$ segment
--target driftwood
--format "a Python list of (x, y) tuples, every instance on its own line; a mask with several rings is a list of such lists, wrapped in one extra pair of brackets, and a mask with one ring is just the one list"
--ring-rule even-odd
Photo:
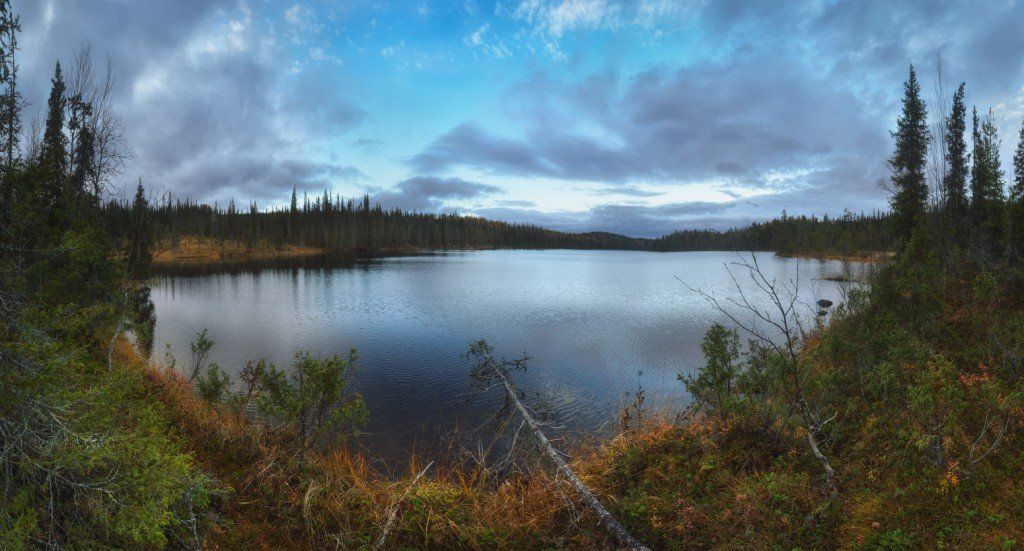
[(541, 448), (555, 465), (559, 473), (564, 476), (589, 509), (597, 515), (599, 524), (605, 528), (617, 541), (624, 548), (641, 551), (650, 551), (650, 549), (629, 533), (626, 529), (601, 503), (593, 492), (577, 476), (561, 456), (559, 452), (551, 443), (544, 433), (540, 425), (519, 398), (519, 392), (509, 377), (506, 368), (494, 361), (486, 344), (479, 343), (479, 348), (475, 347), (483, 371), (492, 374), (503, 387), (507, 398), (516, 409), (539, 443)]

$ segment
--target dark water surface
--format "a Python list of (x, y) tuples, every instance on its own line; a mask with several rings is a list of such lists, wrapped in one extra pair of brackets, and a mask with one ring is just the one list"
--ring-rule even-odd
[[(414, 451), (428, 451), (441, 435), (478, 426), (484, 414), (501, 404), (500, 394), (466, 402), (470, 361), (464, 357), (471, 341), (485, 339), (506, 357), (526, 353), (532, 358), (529, 370), (518, 377), (523, 388), (542, 393), (568, 434), (599, 433), (615, 429), (619, 407), (630, 400), (639, 383), (646, 387), (649, 404), (685, 405), (687, 397), (676, 375), (693, 371), (702, 361), (699, 345), (707, 326), (725, 318), (686, 285), (725, 297), (737, 295), (724, 265), (742, 259), (734, 252), (652, 253), (648, 252), (551, 250), (458, 252), (374, 260), (339, 268), (298, 268), (160, 277), (151, 292), (157, 315), (154, 358), (162, 359), (166, 342), (181, 366), (189, 361), (189, 344), (204, 327), (216, 342), (210, 358), (235, 375), (248, 359), (266, 358), (287, 367), (295, 350), (308, 350), (318, 355), (343, 354), (355, 346), (360, 356), (357, 384), (371, 412), (363, 443), (385, 458), (401, 460)], [(801, 296), (810, 303), (821, 297), (840, 302), (840, 284), (821, 279), (842, 272), (839, 261), (781, 259), (770, 253), (757, 253), (757, 259), (768, 276), (787, 281), (800, 276)]]

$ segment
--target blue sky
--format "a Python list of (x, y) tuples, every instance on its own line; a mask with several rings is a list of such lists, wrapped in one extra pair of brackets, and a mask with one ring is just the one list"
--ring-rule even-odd
[(285, 202), (293, 186), (319, 194), (325, 188), (347, 196), (369, 193), (386, 206), (465, 213), (577, 231), (602, 230), (649, 236), (689, 227), (723, 228), (788, 212), (821, 215), (884, 208), (887, 198), (880, 186), (907, 64), (918, 65), (930, 108), (935, 103), (936, 59), (942, 60), (944, 84), (967, 80), (968, 102), (996, 110), (1006, 165), (1024, 114), (1024, 6), (1005, 0), (988, 3), (839, 1), (759, 2), (679, 0), (329, 1), (214, 0), (185, 2), (126, 0), (14, 0), (24, 28), (22, 62), (26, 95), (36, 109), (43, 104), (54, 59), (67, 59), (87, 40), (99, 62), (108, 53), (118, 77), (114, 97), (135, 153), (113, 194), (141, 177), (150, 189), (222, 203), (231, 198), (267, 206)]

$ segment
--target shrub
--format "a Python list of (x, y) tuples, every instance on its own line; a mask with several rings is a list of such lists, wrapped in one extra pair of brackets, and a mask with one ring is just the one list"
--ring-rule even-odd
[(736, 382), (741, 367), (737, 362), (739, 355), (739, 341), (737, 331), (716, 323), (709, 328), (701, 345), (701, 349), (706, 359), (705, 365), (695, 375), (679, 375), (688, 392), (693, 396), (695, 405), (700, 409), (717, 411), (724, 414), (734, 409), (740, 400)]
[(356, 352), (352, 349), (347, 359), (337, 356), (321, 359), (315, 358), (308, 352), (296, 352), (293, 370), (286, 374), (271, 363), (265, 373), (262, 390), (256, 404), (262, 412), (277, 418), (293, 427), (302, 449), (306, 449), (326, 432), (342, 438), (350, 429), (362, 422), (366, 416), (365, 404), (359, 395), (346, 396), (350, 381), (355, 372)]

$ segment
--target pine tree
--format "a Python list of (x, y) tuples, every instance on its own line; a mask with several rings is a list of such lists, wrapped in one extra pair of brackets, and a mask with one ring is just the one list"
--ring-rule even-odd
[(950, 234), (955, 240), (963, 244), (969, 205), (967, 196), (968, 160), (967, 145), (965, 141), (966, 121), (966, 110), (964, 100), (965, 84), (961, 83), (954, 96), (950, 116), (946, 122), (946, 155), (949, 166), (943, 180), (943, 205)]
[(128, 269), (133, 278), (141, 280), (148, 276), (150, 266), (152, 261), (151, 244), (151, 229), (149, 221), (149, 203), (146, 198), (144, 188), (140, 178), (131, 209), (131, 225), (127, 258)]
[(995, 254), (1001, 241), (1002, 215), (1004, 198), (1003, 191), (1003, 174), (999, 158), (999, 141), (992, 111), (989, 111), (984, 120), (979, 123), (976, 108), (973, 113), (973, 143), (974, 154), (971, 185), (972, 196), (971, 209), (973, 240), (977, 251), (989, 257)]
[(925, 179), (925, 170), (929, 138), (927, 123), (926, 105), (920, 95), (920, 87), (913, 66), (910, 65), (908, 78), (904, 85), (905, 94), (902, 103), (902, 112), (897, 122), (897, 130), (891, 134), (896, 140), (895, 150), (889, 162), (892, 172), (891, 180), (894, 190), (891, 204), (896, 217), (898, 230), (902, 236), (908, 237), (917, 221), (924, 216), (928, 191)]
[(286, 239), (291, 239), (294, 231), (294, 226), (298, 218), (298, 210), (297, 191), (295, 186), (293, 186), (293, 190), (291, 195), (290, 208), (286, 224)]
[(1014, 175), (1014, 182), (1011, 188), (1010, 196), (1012, 200), (1017, 201), (1024, 200), (1024, 123), (1023, 123), (1020, 131), (1018, 144), (1013, 157)]
[(65, 94), (66, 88), (63, 78), (59, 60), (56, 65), (48, 106), (41, 152), (41, 164), (46, 168), (61, 176), (65, 173), (66, 165), (66, 137), (64, 133)]
[(73, 169), (71, 177), (71, 190), (74, 195), (79, 198), (85, 197), (89, 190), (86, 185), (90, 178), (94, 177), (96, 172), (95, 153), (95, 135), (89, 121), (92, 111), (91, 106), (87, 103), (75, 100), (74, 114), (71, 121), (78, 134), (73, 153)]
[(1013, 157), (1014, 180), (1010, 190), (1010, 196), (1007, 211), (1007, 218), (1006, 249), (1010, 258), (1019, 259), (1024, 255), (1024, 123), (1022, 123), (1018, 144)]

